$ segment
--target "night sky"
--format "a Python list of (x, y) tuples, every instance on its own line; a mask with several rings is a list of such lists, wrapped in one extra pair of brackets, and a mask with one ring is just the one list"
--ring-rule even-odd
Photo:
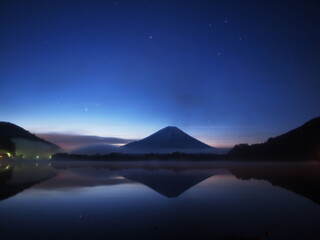
[(242, 142), (255, 143), (280, 134), (298, 126), (312, 118), (320, 116), (320, 1), (203, 1), (199, 0), (189, 1), (133, 1), (80, 1), (29, 1), (1, 0), (0, 5), (0, 66), (1, 92), (0, 97), (1, 121), (10, 121), (34, 133), (49, 133), (91, 135), (129, 139), (139, 139), (169, 125), (176, 126), (193, 136), (213, 146), (230, 146)]

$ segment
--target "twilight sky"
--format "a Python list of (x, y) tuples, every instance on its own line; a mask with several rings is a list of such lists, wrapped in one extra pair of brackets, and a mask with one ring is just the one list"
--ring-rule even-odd
[(9, 121), (35, 133), (73, 134), (130, 139), (140, 139), (168, 125), (177, 126), (189, 134), (213, 146), (230, 146), (241, 142), (256, 143), (287, 131), (320, 114), (320, 1), (266, 1), (260, 0), (228, 1), (176, 0), (106, 1), (90, 0), (67, 1), (49, 0), (29, 1), (1, 0), (0, 5), (0, 82), (2, 91), (0, 95), (1, 121)]

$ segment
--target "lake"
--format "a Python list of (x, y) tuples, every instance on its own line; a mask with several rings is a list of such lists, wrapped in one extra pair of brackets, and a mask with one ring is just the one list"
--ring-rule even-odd
[(14, 239), (162, 239), (193, 239), (197, 240), (224, 239), (320, 239), (320, 163), (312, 162), (301, 163), (293, 162), (272, 163), (268, 162), (155, 162), (75, 162), (25, 161), (13, 162), (7, 161), (0, 164), (0, 226), (1, 240)]

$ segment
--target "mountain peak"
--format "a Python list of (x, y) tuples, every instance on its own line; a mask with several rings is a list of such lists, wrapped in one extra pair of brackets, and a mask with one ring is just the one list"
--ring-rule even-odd
[(176, 129), (180, 130), (178, 127), (174, 126), (168, 126), (162, 129)]
[(184, 152), (193, 151), (214, 150), (214, 148), (192, 137), (178, 128), (174, 126), (168, 126), (141, 140), (130, 143), (124, 146), (124, 148), (128, 149), (141, 150), (149, 152), (169, 152), (180, 151)]
[(163, 128), (160, 130), (158, 131), (166, 131), (169, 132), (167, 131), (174, 132), (184, 132), (182, 130), (175, 126), (168, 126), (164, 128)]
[(168, 126), (164, 128), (155, 133), (155, 134), (162, 135), (162, 137), (170, 138), (174, 138), (180, 135), (185, 135), (189, 136), (177, 127), (173, 126)]

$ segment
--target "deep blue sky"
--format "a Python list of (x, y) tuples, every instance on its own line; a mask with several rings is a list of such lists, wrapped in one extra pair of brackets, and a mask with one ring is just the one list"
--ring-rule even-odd
[(1, 92), (0, 96), (1, 120), (15, 123), (33, 132), (63, 132), (125, 138), (141, 138), (167, 125), (177, 126), (188, 133), (214, 146), (229, 146), (241, 142), (260, 142), (291, 129), (320, 114), (320, 4), (315, 1), (166, 1), (43, 1), (27, 1), (1, 0), (0, 5), (0, 66)]

